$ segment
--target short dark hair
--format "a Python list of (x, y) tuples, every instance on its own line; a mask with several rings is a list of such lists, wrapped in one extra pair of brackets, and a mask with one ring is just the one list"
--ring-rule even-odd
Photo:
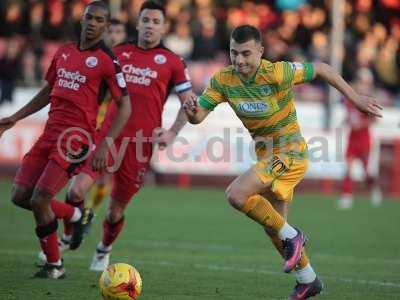
[(255, 40), (257, 42), (261, 42), (261, 35), (259, 30), (255, 27), (251, 25), (242, 25), (237, 27), (232, 31), (231, 35), (231, 39), (235, 40), (236, 42), (241, 44), (247, 42), (251, 40)]
[(144, 2), (143, 3), (140, 8), (139, 12), (139, 16), (141, 14), (144, 9), (158, 10), (161, 11), (162, 14), (165, 19), (166, 15), (166, 10), (164, 6), (161, 2), (154, 0), (148, 0)]
[(99, 0), (96, 0), (91, 2), (85, 7), (93, 6), (101, 8), (105, 11), (107, 12), (107, 19), (109, 20), (111, 15), (110, 10), (108, 4), (103, 1)]
[(116, 18), (111, 18), (110, 20), (110, 24), (113, 25), (124, 25), (123, 22), (120, 22), (122, 21)]

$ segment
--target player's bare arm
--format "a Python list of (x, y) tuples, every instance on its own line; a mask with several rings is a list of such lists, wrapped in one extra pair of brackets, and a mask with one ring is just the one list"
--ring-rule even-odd
[(183, 93), (178, 93), (178, 97), (180, 101), (181, 105), (181, 107), (178, 113), (177, 117), (175, 121), (171, 127), (170, 130), (177, 133), (183, 128), (188, 121), (186, 114), (183, 108), (183, 105), (187, 99), (195, 98), (197, 97), (193, 92), (191, 89), (190, 90), (182, 92)]
[(107, 138), (103, 140), (103, 141), (97, 150), (93, 158), (92, 165), (94, 170), (102, 170), (106, 167), (108, 147), (108, 142), (114, 141), (122, 130), (129, 118), (131, 114), (131, 104), (130, 99), (128, 95), (125, 95), (115, 100), (117, 105), (117, 114), (113, 121), (109, 130), (107, 134)]
[(353, 102), (357, 109), (369, 115), (377, 117), (382, 117), (380, 111), (382, 108), (377, 102), (374, 98), (367, 96), (358, 94), (346, 81), (327, 64), (323, 63), (313, 63), (314, 71), (314, 76), (320, 78), (324, 80), (337, 89), (348, 99)]
[(40, 90), (32, 100), (19, 110), (15, 113), (9, 117), (4, 118), (0, 119), (0, 136), (7, 130), (14, 126), (18, 121), (23, 119), (39, 111), (44, 107), (48, 105), (50, 100), (49, 96), (51, 89), (51, 87), (47, 82)]
[(194, 124), (198, 124), (202, 122), (208, 115), (210, 112), (209, 110), (198, 105), (198, 101), (196, 96), (194, 95), (193, 95), (186, 100), (183, 105), (183, 108), (185, 112), (188, 119), (189, 123)]
[(154, 142), (158, 144), (160, 149), (161, 150), (165, 149), (170, 143), (172, 143), (178, 134), (188, 121), (183, 105), (186, 100), (196, 96), (191, 89), (182, 93), (178, 93), (178, 97), (180, 101), (181, 105), (176, 118), (170, 129), (167, 130), (163, 128), (158, 128), (154, 130), (154, 138), (155, 138)]

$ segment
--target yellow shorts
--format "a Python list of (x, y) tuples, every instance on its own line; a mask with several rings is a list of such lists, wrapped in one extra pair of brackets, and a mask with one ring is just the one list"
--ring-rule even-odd
[(280, 200), (288, 202), (292, 201), (294, 189), (298, 183), (302, 180), (306, 172), (308, 165), (308, 158), (292, 158), (285, 155), (283, 156), (277, 154), (268, 159), (261, 159), (254, 165), (253, 169), (264, 184), (271, 182), (271, 190), (276, 196)]
[(96, 120), (96, 127), (97, 129), (101, 128), (102, 124), (103, 123), (108, 110), (109, 102), (105, 101), (103, 101), (100, 106), (98, 112)]

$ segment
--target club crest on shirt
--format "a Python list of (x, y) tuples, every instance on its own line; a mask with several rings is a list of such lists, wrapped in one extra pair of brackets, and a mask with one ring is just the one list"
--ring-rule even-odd
[(157, 64), (162, 64), (166, 63), (167, 59), (164, 55), (160, 54), (156, 54), (158, 55), (155, 55), (154, 60)]
[(98, 63), (98, 59), (96, 57), (92, 56), (91, 56), (87, 58), (85, 62), (87, 67), (92, 68), (96, 67)]
[(263, 85), (259, 87), (259, 91), (262, 96), (268, 96), (273, 94), (273, 90), (272, 90), (271, 86), (267, 85)]

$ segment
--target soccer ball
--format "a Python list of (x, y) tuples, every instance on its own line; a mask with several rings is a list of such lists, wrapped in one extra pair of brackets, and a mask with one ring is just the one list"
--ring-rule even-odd
[(137, 299), (141, 293), (142, 289), (142, 280), (140, 275), (138, 271), (132, 266), (128, 264), (122, 263), (115, 264), (109, 265), (107, 269), (103, 272), (100, 278), (99, 283), (101, 294), (104, 300), (128, 300)]

